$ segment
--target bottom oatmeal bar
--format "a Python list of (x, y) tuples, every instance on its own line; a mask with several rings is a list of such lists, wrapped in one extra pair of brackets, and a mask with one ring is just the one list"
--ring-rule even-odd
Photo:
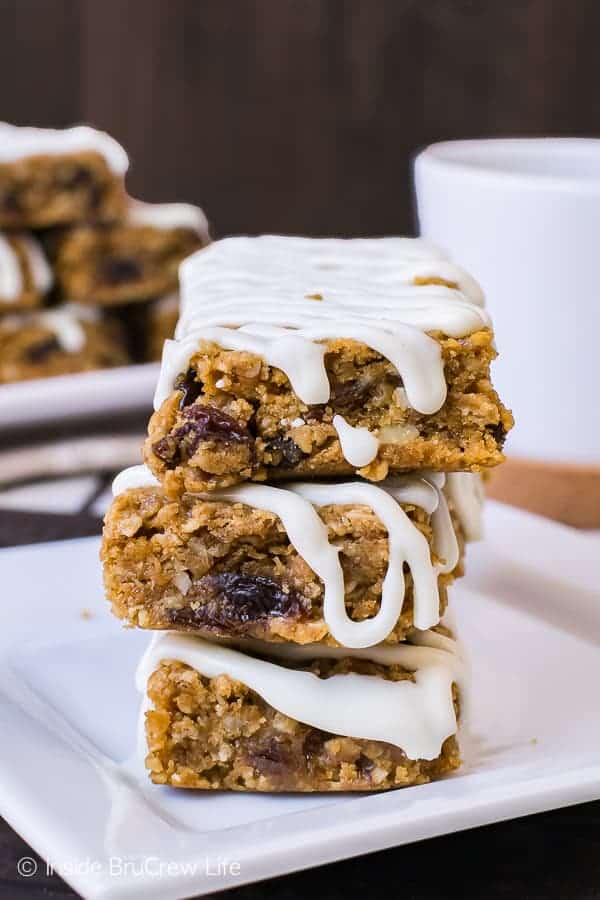
[(145, 727), (148, 752), (144, 762), (153, 782), (182, 788), (271, 792), (352, 791), (384, 790), (430, 782), (460, 767), (460, 758), (455, 735), (460, 665), (449, 647), (455, 642), (433, 633), (430, 638), (445, 642), (445, 648), (407, 645), (391, 648), (375, 648), (350, 657), (344, 649), (328, 651), (330, 656), (309, 659), (307, 651), (277, 663), (197, 638), (174, 636), (162, 637), (150, 648), (137, 673), (140, 689), (148, 688)]

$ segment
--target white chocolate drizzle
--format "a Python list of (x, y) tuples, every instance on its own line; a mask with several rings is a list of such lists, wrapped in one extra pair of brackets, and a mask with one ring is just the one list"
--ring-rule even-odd
[(106, 161), (110, 169), (117, 175), (123, 176), (127, 170), (129, 162), (126, 152), (116, 140), (106, 133), (84, 125), (63, 129), (57, 129), (17, 126), (7, 123), (0, 122), (0, 163), (10, 163), (29, 157), (44, 155), (66, 155), (92, 151), (99, 153)]
[(23, 278), (19, 259), (15, 251), (9, 241), (4, 235), (0, 234), (0, 300), (8, 303), (17, 301), (23, 290)]
[[(372, 646), (384, 640), (394, 628), (402, 610), (405, 591), (404, 562), (410, 567), (414, 585), (414, 623), (416, 628), (425, 629), (437, 623), (440, 617), (437, 575), (426, 538), (414, 525), (394, 497), (375, 485), (364, 482), (348, 482), (341, 484), (292, 483), (288, 488), (316, 506), (354, 504), (368, 506), (388, 530), (389, 550), (388, 568), (382, 586), (380, 609), (373, 618), (357, 622), (350, 619), (346, 611), (343, 573), (334, 547), (337, 570), (334, 578), (326, 571), (322, 574), (304, 550), (288, 532), (291, 542), (305, 560), (324, 582), (323, 617), (333, 637), (344, 647), (358, 648)], [(293, 528), (295, 523), (285, 506), (279, 515), (287, 531), (288, 521)], [(325, 531), (325, 542), (329, 545)]]
[(37, 318), (39, 323), (50, 330), (56, 337), (62, 349), (69, 353), (78, 353), (84, 348), (86, 341), (85, 332), (78, 317), (71, 311), (64, 308), (58, 308), (41, 312)]
[(151, 487), (160, 487), (160, 483), (147, 466), (143, 464), (128, 467), (117, 474), (112, 483), (112, 493), (115, 498), (126, 491), (140, 488)]
[(336, 430), (344, 458), (355, 468), (361, 468), (368, 465), (377, 455), (379, 447), (379, 439), (365, 427), (356, 427), (347, 422), (343, 416), (336, 414), (333, 418), (333, 426)]
[(132, 199), (129, 203), (127, 214), (127, 219), (130, 224), (137, 225), (148, 225), (160, 230), (165, 230), (177, 228), (185, 228), (195, 232), (205, 241), (209, 241), (209, 229), (207, 219), (202, 209), (191, 204), (181, 203), (148, 203)]
[[(6, 236), (0, 233), (0, 301), (7, 302), (16, 302), (25, 289), (25, 281), (20, 260), (16, 251)], [(52, 271), (38, 241), (30, 235), (25, 233), (17, 233), (14, 238), (19, 241), (24, 249), (31, 280), (35, 289), (41, 294), (46, 294), (52, 285), (53, 281)]]
[[(405, 592), (404, 563), (409, 565), (414, 585), (414, 626), (423, 630), (437, 624), (440, 619), (438, 573), (454, 570), (459, 558), (458, 544), (442, 489), (443, 477), (436, 480), (404, 475), (381, 486), (359, 481), (330, 484), (290, 482), (284, 489), (262, 484), (244, 484), (198, 496), (208, 501), (223, 500), (273, 512), (281, 521), (291, 544), (320, 579), (324, 585), (323, 617), (332, 636), (344, 647), (363, 648), (382, 642), (393, 630), (402, 611)], [(373, 618), (354, 622), (346, 612), (344, 578), (336, 547), (329, 543), (327, 528), (314, 508), (328, 505), (363, 505), (371, 509), (387, 530), (389, 543), (388, 568), (383, 582), (380, 608)], [(135, 487), (155, 486), (159, 483), (144, 465), (122, 471), (112, 484), (115, 495)], [(434, 552), (443, 562), (434, 565), (427, 539), (402, 509), (401, 502), (423, 508), (432, 518)]]
[(138, 667), (136, 681), (140, 692), (146, 692), (148, 678), (163, 660), (180, 661), (209, 679), (224, 674), (253, 690), (273, 708), (295, 720), (333, 734), (386, 742), (401, 748), (409, 759), (433, 759), (439, 756), (444, 741), (458, 730), (452, 692), (454, 682), (460, 687), (465, 675), (461, 660), (453, 650), (423, 645), (402, 644), (361, 651), (325, 647), (287, 648), (283, 651), (276, 644), (264, 648), (264, 654), (284, 656), (291, 660), (355, 657), (371, 660), (382, 665), (399, 665), (413, 673), (414, 681), (391, 681), (379, 676), (350, 673), (321, 678), (310, 672), (286, 667), (265, 659), (261, 659), (224, 645), (211, 643), (200, 638), (169, 633), (158, 635), (147, 650)]
[(485, 490), (481, 476), (477, 473), (457, 472), (447, 474), (446, 491), (460, 523), (466, 540), (471, 541), (479, 541), (483, 536), (483, 508), (485, 497)]
[(37, 240), (30, 235), (26, 234), (21, 234), (20, 238), (24, 245), (32, 281), (37, 291), (42, 294), (46, 294), (52, 286), (53, 282), (53, 273), (40, 244)]

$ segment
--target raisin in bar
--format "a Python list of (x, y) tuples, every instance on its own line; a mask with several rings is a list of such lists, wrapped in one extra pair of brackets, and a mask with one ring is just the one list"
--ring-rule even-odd
[(53, 274), (40, 244), (33, 236), (25, 232), (0, 232), (0, 313), (41, 306), (53, 283)]
[(115, 498), (106, 518), (102, 551), (106, 592), (115, 614), (137, 627), (187, 632), (212, 637), (252, 637), (268, 641), (325, 642), (360, 648), (384, 641), (399, 642), (415, 625), (423, 630), (437, 624), (446, 607), (447, 586), (462, 572), (463, 528), (448, 506), (443, 489), (443, 475), (405, 476), (380, 486), (358, 481), (334, 484), (290, 483), (284, 488), (252, 484), (200, 497), (187, 493), (177, 500), (168, 500), (145, 467), (132, 467), (115, 479)]
[(112, 319), (104, 319), (91, 310), (79, 310), (73, 304), (44, 311), (0, 316), (0, 384), (67, 374), (128, 364), (129, 359), (122, 330), (118, 322)]
[(147, 749), (145, 764), (154, 783), (192, 789), (279, 792), (375, 791), (426, 783), (457, 769), (461, 763), (456, 736), (460, 697), (464, 686), (464, 667), (452, 638), (433, 632), (421, 633), (418, 642), (351, 652), (342, 648), (284, 647), (275, 659), (271, 654), (276, 645), (238, 649), (179, 635), (162, 636), (150, 646), (137, 671), (138, 688), (147, 694), (144, 712)]
[(476, 470), (501, 463), (504, 439), (513, 421), (490, 383), (490, 365), (496, 354), (490, 321), (484, 309), (481, 291), (471, 278), (423, 241), (408, 239), (339, 240), (267, 237), (218, 240), (181, 266), (182, 312), (175, 341), (166, 342), (144, 459), (170, 494), (219, 488), (250, 480), (359, 475), (376, 482), (399, 472), (425, 468), (441, 471)]
[(22, 127), (0, 122), (0, 227), (13, 229), (42, 228), (79, 222), (102, 222), (115, 220), (122, 216), (126, 202), (124, 176), (128, 166), (128, 158), (123, 148), (109, 135), (86, 126), (78, 126), (62, 130)]
[(177, 273), (182, 260), (209, 242), (207, 219), (200, 208), (186, 204), (148, 204), (133, 200), (129, 206), (125, 221), (111, 226), (80, 226), (69, 230), (53, 242), (53, 253), (58, 283), (65, 298), (86, 304), (99, 305), (119, 304), (147, 300), (175, 290), (178, 284)]

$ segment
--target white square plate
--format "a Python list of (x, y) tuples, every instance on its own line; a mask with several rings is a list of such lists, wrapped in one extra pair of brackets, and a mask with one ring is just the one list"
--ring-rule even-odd
[(468, 575), (454, 591), (455, 620), (472, 662), (471, 734), (464, 744), (466, 763), (461, 772), (441, 782), (378, 795), (294, 796), (186, 793), (150, 785), (139, 763), (124, 763), (134, 747), (138, 701), (132, 680), (136, 661), (149, 637), (141, 631), (122, 631), (102, 600), (97, 538), (1, 551), (3, 592), (0, 637), (0, 763), (0, 813), (79, 892), (88, 898), (156, 897), (165, 900), (199, 894), (399, 844), (600, 797), (600, 721), (596, 690), (600, 679), (600, 598), (597, 587), (598, 539), (505, 507), (489, 504), (486, 543), (469, 548)]
[(145, 408), (150, 409), (159, 369), (159, 363), (142, 364), (0, 385), (0, 426), (5, 429), (36, 425), (50, 421), (55, 423), (74, 418), (116, 412), (122, 412)]

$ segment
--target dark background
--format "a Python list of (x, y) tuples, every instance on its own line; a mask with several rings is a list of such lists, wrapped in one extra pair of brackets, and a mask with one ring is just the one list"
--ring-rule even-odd
[(599, 134), (600, 4), (597, 0), (0, 0), (0, 118), (17, 123), (59, 127), (83, 120), (113, 133), (131, 153), (130, 192), (152, 201), (185, 200), (204, 205), (217, 234), (272, 231), (314, 234), (376, 234), (414, 231), (408, 163), (416, 148), (439, 139), (488, 135)]
[[(556, 134), (600, 135), (600, 0), (239, 0), (0, 0), (0, 120), (57, 127), (83, 120), (112, 132), (126, 147), (133, 162), (128, 184), (132, 194), (154, 201), (182, 200), (204, 204), (216, 234), (271, 231), (347, 235), (413, 232), (409, 162), (415, 150), (432, 141), (463, 137)], [(455, 835), (240, 889), (228, 895), (243, 900), (303, 900), (306, 896), (337, 898), (401, 896), (405, 900), (432, 900), (457, 897), (530, 900), (600, 899), (600, 803), (591, 804)], [(0, 827), (0, 897), (5, 898), (65, 898), (70, 893), (58, 877), (24, 880), (16, 875), (16, 859), (31, 853), (6, 825)]]

